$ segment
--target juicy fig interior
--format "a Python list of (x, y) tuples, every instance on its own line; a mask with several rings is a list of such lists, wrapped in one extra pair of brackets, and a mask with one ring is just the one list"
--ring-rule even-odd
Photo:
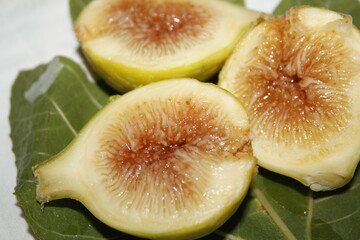
[[(235, 93), (247, 106), (252, 128), (256, 135), (287, 145), (299, 144), (310, 147), (329, 140), (337, 133), (342, 131), (349, 123), (352, 101), (348, 93), (351, 83), (349, 79), (358, 73), (359, 67), (354, 61), (341, 33), (333, 25), (326, 26), (322, 29), (311, 30), (302, 25), (295, 11), (289, 11), (286, 15), (268, 20), (264, 31), (259, 40), (259, 46), (254, 50), (247, 67), (239, 70), (237, 78), (242, 79), (234, 89), (238, 89)], [(248, 87), (239, 87), (244, 83)]]
[(238, 136), (247, 136), (242, 130), (229, 127), (218, 113), (222, 111), (212, 109), (213, 105), (190, 98), (183, 99), (169, 98), (159, 103), (144, 102), (130, 107), (135, 110), (130, 112), (126, 117), (119, 116), (119, 120), (108, 125), (100, 138), (101, 145), (96, 160), (96, 165), (100, 172), (106, 189), (120, 206), (124, 206), (128, 209), (135, 209), (150, 215), (162, 216), (164, 217), (194, 211), (206, 198), (206, 192), (210, 171), (204, 169), (216, 168), (222, 159), (238, 160), (237, 154), (250, 153), (251, 149), (247, 138), (239, 139)]
[(211, 15), (208, 10), (191, 2), (171, 1), (153, 1), (131, 0), (125, 0), (112, 3), (105, 9), (104, 16), (106, 16), (103, 23), (99, 25), (99, 29), (78, 29), (77, 33), (82, 35), (81, 39), (89, 40), (105, 36), (113, 36), (117, 38), (135, 53), (148, 57), (154, 54), (156, 56), (164, 56), (174, 54), (177, 49), (187, 49), (202, 41), (211, 37), (211, 30), (204, 26), (211, 24)]

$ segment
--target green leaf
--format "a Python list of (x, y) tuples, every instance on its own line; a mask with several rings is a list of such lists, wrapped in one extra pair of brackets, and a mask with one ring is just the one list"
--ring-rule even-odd
[(351, 15), (353, 18), (353, 22), (359, 29), (360, 27), (360, 2), (357, 0), (282, 0), (279, 4), (275, 9), (273, 13), (275, 15), (280, 15), (284, 13), (293, 6), (307, 5), (309, 6), (322, 7), (335, 11)]

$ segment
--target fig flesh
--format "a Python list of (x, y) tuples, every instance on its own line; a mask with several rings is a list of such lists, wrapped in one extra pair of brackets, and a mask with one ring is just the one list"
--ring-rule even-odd
[(243, 32), (251, 22), (259, 17), (259, 13), (220, 0), (152, 0), (148, 1), (140, 0), (95, 0), (84, 9), (77, 20), (74, 27), (76, 34), (85, 55), (98, 73), (111, 86), (119, 91), (124, 92), (148, 83), (171, 78), (194, 78), (200, 80), (206, 80), (219, 70), (225, 59), (230, 53)]
[(220, 73), (219, 85), (233, 93), (245, 104), (249, 117), (253, 140), (252, 144), (254, 153), (262, 167), (294, 178), (316, 191), (339, 188), (349, 182), (353, 175), (359, 161), (360, 149), (360, 33), (352, 24), (351, 17), (325, 9), (303, 6), (292, 8), (283, 16), (266, 19), (256, 26), (240, 42)]
[(181, 79), (157, 82), (134, 90), (120, 97), (113, 97), (109, 103), (95, 115), (68, 147), (52, 158), (34, 167), (33, 172), (37, 179), (37, 200), (42, 203), (61, 198), (71, 198), (81, 202), (99, 219), (106, 224), (121, 231), (140, 237), (162, 239), (192, 239), (208, 234), (225, 222), (237, 208), (246, 194), (251, 180), (256, 170), (256, 162), (251, 149), (249, 135), (249, 124), (245, 110), (238, 100), (229, 93), (214, 84), (204, 83), (191, 79)]

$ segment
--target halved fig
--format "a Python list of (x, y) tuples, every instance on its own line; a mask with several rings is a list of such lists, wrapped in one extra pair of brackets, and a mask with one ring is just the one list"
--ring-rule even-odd
[(252, 144), (255, 156), (259, 161), (259, 165), (270, 170), (295, 178), (315, 191), (335, 189), (345, 185), (352, 177), (359, 161), (360, 149), (360, 33), (353, 25), (351, 17), (325, 9), (304, 6), (291, 8), (285, 15), (265, 20), (254, 28), (241, 41), (220, 74), (219, 85), (233, 93), (245, 104), (249, 117), (253, 140)]
[(252, 154), (249, 137), (249, 124), (245, 110), (238, 100), (229, 93), (214, 84), (204, 83), (190, 79), (178, 79), (158, 82), (139, 88), (120, 97), (115, 97), (98, 113), (90, 121), (66, 149), (50, 159), (34, 167), (33, 172), (37, 179), (37, 200), (42, 203), (61, 198), (71, 198), (80, 201), (101, 221), (118, 230), (141, 237), (163, 239), (190, 239), (199, 237), (209, 233), (225, 222), (237, 208), (246, 194), (252, 177), (256, 170), (256, 161)]
[(84, 9), (77, 20), (74, 28), (84, 53), (97, 72), (114, 88), (122, 92), (130, 90), (138, 86), (161, 80), (173, 78), (195, 78), (199, 80), (206, 80), (217, 72), (239, 39), (242, 33), (250, 23), (259, 17), (259, 13), (223, 1), (213, 0), (95, 0)]

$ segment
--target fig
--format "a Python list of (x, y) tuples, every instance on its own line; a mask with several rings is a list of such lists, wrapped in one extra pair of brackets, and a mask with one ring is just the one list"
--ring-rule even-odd
[(108, 104), (91, 119), (76, 137), (63, 151), (46, 161), (34, 166), (33, 172), (37, 180), (36, 198), (41, 203), (63, 198), (70, 198), (80, 201), (93, 215), (106, 224), (116, 229), (135, 236), (160, 239), (192, 239), (208, 234), (225, 222), (235, 211), (247, 192), (250, 182), (256, 171), (256, 161), (253, 156), (249, 135), (249, 124), (245, 109), (233, 95), (214, 84), (201, 82), (193, 79), (176, 79), (157, 82), (140, 87), (121, 96), (113, 96)]
[(220, 73), (218, 84), (232, 93), (245, 105), (249, 118), (253, 140), (252, 144), (254, 155), (259, 160), (259, 165), (270, 170), (293, 178), (308, 186), (315, 191), (324, 191), (339, 188), (351, 180), (359, 160), (360, 146), (360, 35), (349, 16), (326, 9), (306, 6), (292, 8), (282, 16), (264, 19), (242, 39)]
[(79, 16), (74, 26), (75, 32), (85, 55), (98, 74), (111, 86), (121, 92), (126, 92), (138, 86), (161, 80), (173, 78), (194, 78), (200, 80), (205, 80), (217, 73), (244, 31), (250, 23), (259, 17), (259, 13), (224, 1), (214, 0), (95, 0), (85, 7)]

